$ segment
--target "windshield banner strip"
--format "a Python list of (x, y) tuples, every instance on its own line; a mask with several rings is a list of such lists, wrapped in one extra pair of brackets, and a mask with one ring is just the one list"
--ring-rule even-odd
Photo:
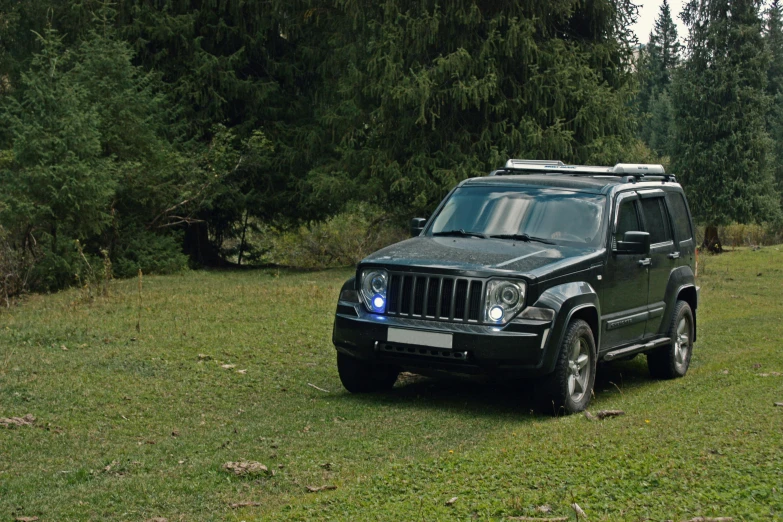
[(546, 252), (546, 250), (539, 250), (541, 251), (534, 252), (526, 255), (511, 259), (507, 261), (494, 265), (495, 268), (499, 268), (523, 259)]

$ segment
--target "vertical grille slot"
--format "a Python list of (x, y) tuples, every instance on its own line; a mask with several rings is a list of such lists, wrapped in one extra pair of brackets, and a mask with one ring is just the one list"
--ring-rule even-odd
[(458, 279), (456, 286), (456, 292), (454, 300), (454, 320), (462, 320), (465, 318), (466, 300), (467, 296), (468, 282), (463, 279)]
[(410, 314), (411, 294), (413, 280), (414, 278), (410, 276), (402, 276), (402, 289), (400, 298), (401, 302), (400, 313), (403, 314)]
[(391, 313), (399, 313), (400, 276), (395, 275), (391, 275), (390, 279), (387, 310)]
[(451, 306), (454, 282), (454, 279), (443, 279), (440, 306), (439, 317), (448, 319), (451, 314)]
[(483, 293), (482, 290), (482, 283), (479, 281), (472, 281), (470, 287), (469, 310), (468, 315), (468, 319), (478, 321), (480, 317), (481, 303)]
[(426, 315), (431, 317), (435, 317), (437, 312), (437, 302), (441, 279), (439, 278), (430, 278), (429, 283), (428, 289), (427, 300)]
[(413, 314), (419, 316), (423, 315), (423, 310), (425, 297), (425, 293), (427, 281), (427, 277), (416, 277), (415, 294), (413, 310)]

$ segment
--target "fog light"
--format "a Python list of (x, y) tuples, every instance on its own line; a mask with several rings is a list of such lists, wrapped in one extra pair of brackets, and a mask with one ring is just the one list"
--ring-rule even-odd
[(385, 304), (385, 300), (382, 296), (378, 295), (375, 295), (372, 301), (373, 305), (373, 308), (377, 311), (382, 312), (384, 309)]
[(504, 312), (503, 308), (500, 306), (493, 306), (489, 311), (489, 316), (492, 320), (497, 321), (501, 320), (503, 318)]

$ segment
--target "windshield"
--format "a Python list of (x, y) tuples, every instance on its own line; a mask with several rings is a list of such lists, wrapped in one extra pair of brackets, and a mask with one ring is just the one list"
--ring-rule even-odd
[(500, 186), (465, 186), (455, 190), (435, 219), (427, 235), (460, 235), (481, 238), (496, 237), (500, 239), (530, 240), (549, 243), (579, 246), (598, 246), (601, 242), (602, 219), (605, 206), (605, 196), (561, 190)]

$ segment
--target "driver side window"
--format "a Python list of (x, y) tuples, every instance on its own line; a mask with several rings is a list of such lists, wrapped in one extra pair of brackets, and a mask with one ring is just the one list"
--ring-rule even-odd
[(618, 217), (616, 237), (621, 239), (627, 231), (641, 231), (637, 214), (634, 200), (627, 200), (622, 202), (618, 211)]

